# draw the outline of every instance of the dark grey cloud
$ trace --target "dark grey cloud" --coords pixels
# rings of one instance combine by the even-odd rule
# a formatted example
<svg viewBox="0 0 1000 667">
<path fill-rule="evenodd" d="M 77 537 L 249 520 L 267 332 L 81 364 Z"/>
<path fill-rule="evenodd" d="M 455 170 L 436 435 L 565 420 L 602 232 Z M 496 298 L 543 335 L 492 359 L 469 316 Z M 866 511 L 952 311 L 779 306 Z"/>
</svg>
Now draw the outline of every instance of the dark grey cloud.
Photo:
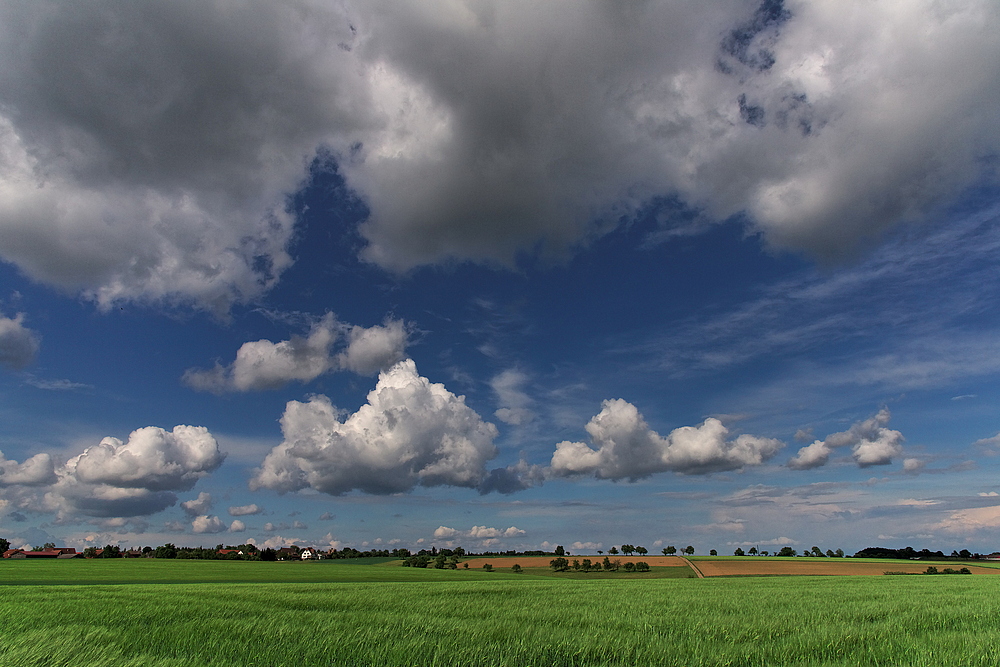
<svg viewBox="0 0 1000 667">
<path fill-rule="evenodd" d="M 33 278 L 88 295 L 104 306 L 123 299 L 182 300 L 217 309 L 258 297 L 292 262 L 286 250 L 295 222 L 285 198 L 301 186 L 317 151 L 332 161 L 372 214 L 360 227 L 366 259 L 395 270 L 457 259 L 509 264 L 524 250 L 560 255 L 596 238 L 659 197 L 673 197 L 717 221 L 742 212 L 771 243 L 833 257 L 903 221 L 915 220 L 982 177 L 1000 145 L 995 113 L 1000 97 L 1000 9 L 992 0 L 871 4 L 862 0 L 603 3 L 598 1 L 441 3 L 346 2 L 333 6 L 301 0 L 276 5 L 258 0 L 234 5 L 183 0 L 51 2 L 1 1 L 0 14 L 0 256 Z"/>
<path fill-rule="evenodd" d="M 20 370 L 33 363 L 38 352 L 40 344 L 40 340 L 38 334 L 23 325 L 24 313 L 18 313 L 13 319 L 0 315 L 0 366 L 12 370 Z"/>
</svg>

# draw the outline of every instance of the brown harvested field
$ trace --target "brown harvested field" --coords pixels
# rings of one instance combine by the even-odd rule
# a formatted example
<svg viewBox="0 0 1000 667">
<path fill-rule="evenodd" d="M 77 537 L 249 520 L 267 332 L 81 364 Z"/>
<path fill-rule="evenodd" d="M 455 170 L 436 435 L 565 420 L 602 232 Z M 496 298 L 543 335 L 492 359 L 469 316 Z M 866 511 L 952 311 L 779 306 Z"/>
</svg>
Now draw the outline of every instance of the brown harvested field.
<svg viewBox="0 0 1000 667">
<path fill-rule="evenodd" d="M 765 558 L 748 557 L 740 560 L 697 560 L 693 562 L 705 577 L 731 576 L 778 575 L 829 575 L 833 576 L 856 575 L 883 575 L 886 571 L 896 572 L 919 573 L 924 572 L 930 564 L 925 562 L 892 561 L 884 562 L 854 562 L 850 560 L 832 559 L 819 559 L 773 560 Z M 956 569 L 967 567 L 975 574 L 1000 574 L 1000 569 L 980 567 L 963 563 L 943 565 L 939 563 L 930 563 L 940 570 L 947 566 Z"/>
<path fill-rule="evenodd" d="M 505 557 L 479 557 L 467 560 L 470 568 L 480 567 L 485 563 L 489 563 L 495 568 L 508 568 L 518 563 L 522 568 L 529 567 L 549 567 L 550 561 L 557 557 L 553 556 Z M 620 560 L 622 564 L 629 562 L 637 562 L 642 561 L 647 563 L 652 567 L 686 567 L 684 560 L 675 556 L 607 556 L 612 560 Z M 602 564 L 604 556 L 589 555 L 579 556 L 565 556 L 571 564 L 574 560 L 582 560 L 588 557 L 593 563 Z"/>
</svg>

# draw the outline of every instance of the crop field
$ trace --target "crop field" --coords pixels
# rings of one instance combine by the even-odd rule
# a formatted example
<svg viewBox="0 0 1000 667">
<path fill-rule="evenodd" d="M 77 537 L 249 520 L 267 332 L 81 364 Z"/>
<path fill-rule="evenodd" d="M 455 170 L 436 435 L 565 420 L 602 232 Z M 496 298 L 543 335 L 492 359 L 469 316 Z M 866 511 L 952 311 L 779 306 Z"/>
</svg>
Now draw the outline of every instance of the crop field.
<svg viewBox="0 0 1000 667">
<path fill-rule="evenodd" d="M 908 561 L 873 559 L 804 558 L 731 557 L 722 559 L 696 558 L 693 563 L 705 577 L 734 576 L 800 575 L 829 576 L 882 575 L 887 571 L 917 574 L 925 571 L 929 565 L 939 569 L 967 567 L 973 574 L 1000 575 L 1000 569 L 980 566 L 973 563 L 949 561 Z"/>
<path fill-rule="evenodd" d="M 0 562 L 0 651 L 5 664 L 31 666 L 142 665 L 178 667 L 204 665 L 292 666 L 403 665 L 1000 665 L 1000 576 L 832 577 L 745 577 L 702 579 L 564 579 L 477 569 L 450 571 L 399 567 L 393 564 L 116 561 Z M 28 564 L 33 580 L 81 579 L 77 583 L 28 585 Z M 254 583 L 223 583 L 241 578 L 257 577 Z M 95 566 L 60 573 L 62 566 Z"/>
</svg>

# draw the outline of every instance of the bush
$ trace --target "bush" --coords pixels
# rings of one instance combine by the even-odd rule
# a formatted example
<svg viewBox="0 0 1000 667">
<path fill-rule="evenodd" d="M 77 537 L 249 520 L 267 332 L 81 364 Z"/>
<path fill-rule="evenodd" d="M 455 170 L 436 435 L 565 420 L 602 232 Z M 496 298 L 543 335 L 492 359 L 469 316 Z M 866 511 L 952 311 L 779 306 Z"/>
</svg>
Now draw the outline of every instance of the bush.
<svg viewBox="0 0 1000 667">
<path fill-rule="evenodd" d="M 624 564 L 624 570 L 627 572 L 634 572 L 636 568 L 636 564 L 632 562 L 628 562 Z"/>
<path fill-rule="evenodd" d="M 642 561 L 638 561 L 640 562 L 635 563 L 635 571 L 640 572 L 646 572 L 650 571 L 650 567 L 648 563 Z"/>
<path fill-rule="evenodd" d="M 520 565 L 516 563 L 511 567 L 511 570 L 515 573 L 520 573 L 523 571 Z"/>
<path fill-rule="evenodd" d="M 489 563 L 484 563 L 482 567 L 485 571 L 490 572 L 494 571 L 493 570 L 493 566 Z"/>
</svg>

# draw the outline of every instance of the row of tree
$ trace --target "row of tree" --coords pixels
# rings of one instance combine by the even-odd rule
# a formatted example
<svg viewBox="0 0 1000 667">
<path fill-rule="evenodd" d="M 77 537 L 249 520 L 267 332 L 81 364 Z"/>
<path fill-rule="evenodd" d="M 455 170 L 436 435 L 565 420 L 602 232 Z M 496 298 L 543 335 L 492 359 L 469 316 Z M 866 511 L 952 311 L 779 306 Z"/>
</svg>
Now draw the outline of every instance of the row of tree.
<svg viewBox="0 0 1000 667">
<path fill-rule="evenodd" d="M 636 571 L 643 572 L 650 570 L 650 566 L 643 561 L 622 563 L 620 559 L 611 559 L 605 555 L 602 563 L 594 563 L 589 558 L 579 559 L 573 559 L 572 563 L 564 557 L 558 557 L 550 561 L 550 567 L 557 572 L 564 572 L 570 570 L 586 572 L 595 571 L 607 571 L 616 572 L 621 569 L 627 572 L 632 572 Z"/>
<path fill-rule="evenodd" d="M 746 552 L 741 548 L 737 548 L 734 552 L 735 556 L 755 555 L 767 556 L 772 555 L 784 557 L 794 557 L 799 555 L 796 549 L 788 546 L 784 546 L 778 551 L 773 554 L 765 550 L 758 551 L 756 547 L 752 547 Z M 803 550 L 801 555 L 805 557 L 818 557 L 843 558 L 845 555 L 842 549 L 822 551 L 818 546 L 814 546 L 809 550 Z"/>
</svg>

